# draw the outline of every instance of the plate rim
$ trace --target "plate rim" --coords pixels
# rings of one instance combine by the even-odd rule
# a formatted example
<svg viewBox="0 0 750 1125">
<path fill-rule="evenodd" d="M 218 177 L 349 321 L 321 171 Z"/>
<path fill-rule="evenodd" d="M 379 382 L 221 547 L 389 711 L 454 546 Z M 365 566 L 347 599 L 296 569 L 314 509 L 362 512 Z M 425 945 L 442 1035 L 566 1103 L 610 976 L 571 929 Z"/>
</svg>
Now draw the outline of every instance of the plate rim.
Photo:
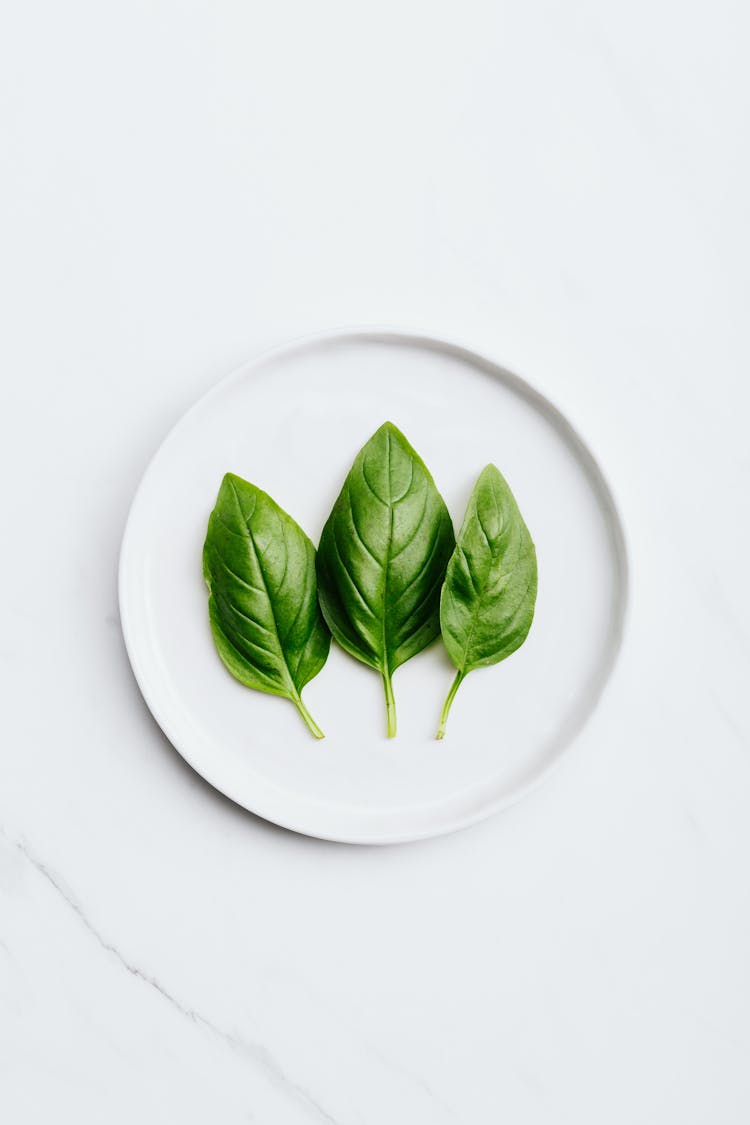
<svg viewBox="0 0 750 1125">
<path fill-rule="evenodd" d="M 175 752 L 208 784 L 248 813 L 297 834 L 337 843 L 364 845 L 385 845 L 413 842 L 452 833 L 477 823 L 516 804 L 540 786 L 573 750 L 578 738 L 597 709 L 619 663 L 630 615 L 632 568 L 629 541 L 621 504 L 592 444 L 550 395 L 483 349 L 433 332 L 381 324 L 359 324 L 299 335 L 263 349 L 228 373 L 201 394 L 171 425 L 151 455 L 135 489 L 125 521 L 119 554 L 117 583 L 120 624 L 128 660 L 145 705 Z M 176 431 L 208 401 L 267 362 L 320 343 L 347 339 L 360 342 L 370 340 L 419 346 L 449 354 L 497 374 L 505 384 L 543 411 L 583 457 L 588 471 L 592 473 L 609 512 L 616 540 L 616 554 L 620 562 L 618 610 L 613 639 L 607 650 L 601 676 L 596 682 L 590 707 L 572 731 L 561 752 L 542 765 L 529 780 L 508 794 L 490 799 L 471 812 L 450 816 L 436 827 L 411 831 L 332 831 L 263 809 L 263 801 L 252 807 L 231 792 L 181 746 L 172 722 L 156 699 L 137 657 L 128 606 L 128 550 L 142 499 L 161 452 Z"/>
</svg>

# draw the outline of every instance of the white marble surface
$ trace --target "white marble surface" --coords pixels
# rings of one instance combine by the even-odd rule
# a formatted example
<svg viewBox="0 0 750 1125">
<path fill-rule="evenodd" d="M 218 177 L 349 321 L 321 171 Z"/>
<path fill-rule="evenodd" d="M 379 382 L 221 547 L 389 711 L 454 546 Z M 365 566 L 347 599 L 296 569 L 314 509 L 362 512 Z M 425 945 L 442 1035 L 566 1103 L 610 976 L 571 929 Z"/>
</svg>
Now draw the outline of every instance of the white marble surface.
<svg viewBox="0 0 750 1125">
<path fill-rule="evenodd" d="M 8 8 L 0 41 L 0 268 L 3 521 L 2 738 L 0 785 L 0 1117 L 10 1125 L 249 1122 L 265 1125 L 602 1125 L 745 1125 L 749 1118 L 750 773 L 748 535 L 749 218 L 747 8 L 739 2 L 430 3 L 99 3 L 42 1 Z M 411 325 L 474 341 L 548 390 L 589 437 L 613 479 L 628 524 L 635 580 L 625 652 L 604 702 L 563 768 L 521 806 L 460 834 L 412 846 L 366 849 L 316 843 L 261 823 L 214 793 L 171 750 L 143 708 L 123 651 L 116 610 L 116 559 L 127 505 L 150 453 L 175 418 L 220 376 L 268 344 L 314 329 L 364 321 Z"/>
</svg>

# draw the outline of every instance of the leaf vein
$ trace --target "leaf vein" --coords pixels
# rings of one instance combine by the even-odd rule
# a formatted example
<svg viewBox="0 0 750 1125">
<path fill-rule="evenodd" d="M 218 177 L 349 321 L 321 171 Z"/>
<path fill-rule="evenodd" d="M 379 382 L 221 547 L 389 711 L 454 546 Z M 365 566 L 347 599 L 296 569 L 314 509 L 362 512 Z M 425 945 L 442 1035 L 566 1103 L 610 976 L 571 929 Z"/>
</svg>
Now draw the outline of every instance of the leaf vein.
<svg viewBox="0 0 750 1125">
<path fill-rule="evenodd" d="M 427 510 L 428 502 L 428 494 L 426 489 L 423 509 L 412 533 L 407 539 L 399 548 L 395 555 L 391 556 L 391 563 L 395 562 L 409 547 L 416 537 L 422 525 Z"/>
<path fill-rule="evenodd" d="M 382 562 L 373 552 L 368 546 L 361 533 L 356 520 L 354 510 L 354 506 L 352 502 L 350 485 L 347 479 L 347 492 L 349 503 L 349 508 L 353 530 L 358 541 L 367 555 L 375 562 L 378 567 L 382 567 Z"/>
<path fill-rule="evenodd" d="M 224 570 L 242 585 L 252 592 L 264 596 L 268 593 L 262 588 L 256 587 L 234 571 L 218 553 L 215 557 Z"/>
<path fill-rule="evenodd" d="M 361 602 L 363 607 L 375 621 L 379 620 L 378 615 L 365 598 L 363 593 L 358 586 L 354 577 L 350 572 L 342 555 L 336 536 L 336 523 L 334 522 L 332 529 L 331 539 L 338 559 L 342 569 L 349 581 L 352 589 Z"/>
</svg>

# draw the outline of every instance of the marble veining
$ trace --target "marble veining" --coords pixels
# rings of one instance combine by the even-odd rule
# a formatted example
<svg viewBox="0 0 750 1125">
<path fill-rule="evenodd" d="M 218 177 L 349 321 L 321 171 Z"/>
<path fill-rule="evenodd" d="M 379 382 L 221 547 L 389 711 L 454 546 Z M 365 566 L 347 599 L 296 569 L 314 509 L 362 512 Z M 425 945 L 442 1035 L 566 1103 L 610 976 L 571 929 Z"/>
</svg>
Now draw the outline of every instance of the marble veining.
<svg viewBox="0 0 750 1125">
<path fill-rule="evenodd" d="M 105 953 L 109 955 L 131 976 L 156 992 L 180 1014 L 218 1038 L 262 1070 L 266 1077 L 303 1105 L 309 1112 L 310 1119 L 337 1125 L 337 1121 L 316 1100 L 309 1092 L 298 1085 L 285 1073 L 269 1050 L 260 1044 L 250 1042 L 220 1027 L 209 1018 L 181 1002 L 156 979 L 129 961 L 117 947 L 105 939 L 89 919 L 79 903 L 57 875 L 35 853 L 25 840 L 10 840 L 10 844 L 20 853 L 75 915 L 79 922 Z M 8 840 L 4 830 L 0 828 L 3 837 Z M 9 953 L 5 944 L 1 943 L 4 950 Z"/>
</svg>

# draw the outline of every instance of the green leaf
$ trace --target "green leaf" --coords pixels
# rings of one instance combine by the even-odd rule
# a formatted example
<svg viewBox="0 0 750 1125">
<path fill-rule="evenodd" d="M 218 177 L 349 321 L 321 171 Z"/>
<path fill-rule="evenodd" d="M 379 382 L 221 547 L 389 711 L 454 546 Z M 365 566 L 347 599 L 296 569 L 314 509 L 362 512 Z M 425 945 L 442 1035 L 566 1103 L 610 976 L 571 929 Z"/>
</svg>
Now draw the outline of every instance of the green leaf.
<svg viewBox="0 0 750 1125">
<path fill-rule="evenodd" d="M 523 645 L 532 624 L 537 588 L 537 565 L 534 544 L 508 484 L 494 465 L 488 465 L 481 473 L 473 490 L 453 554 L 449 562 L 441 595 L 440 618 L 443 640 L 457 673 L 445 703 L 437 736 L 442 739 L 451 704 L 462 681 L 474 669 L 499 663 Z"/>
<path fill-rule="evenodd" d="M 203 571 L 209 591 L 209 616 L 215 645 L 225 666 L 243 685 L 291 700 L 316 738 L 324 737 L 301 700 L 301 689 L 319 672 L 327 660 L 331 639 L 318 605 L 314 546 L 296 522 L 263 491 L 234 474 L 225 474 L 209 523 L 203 554 Z"/>
<path fill-rule="evenodd" d="M 317 559 L 320 604 L 325 618 L 337 642 L 353 656 L 380 672 L 385 688 L 388 737 L 395 735 L 396 719 L 391 676 L 394 670 L 429 644 L 439 634 L 439 596 L 446 565 L 455 541 L 449 513 L 427 468 L 401 432 L 388 421 L 377 431 L 358 454 L 323 531 Z"/>
</svg>

